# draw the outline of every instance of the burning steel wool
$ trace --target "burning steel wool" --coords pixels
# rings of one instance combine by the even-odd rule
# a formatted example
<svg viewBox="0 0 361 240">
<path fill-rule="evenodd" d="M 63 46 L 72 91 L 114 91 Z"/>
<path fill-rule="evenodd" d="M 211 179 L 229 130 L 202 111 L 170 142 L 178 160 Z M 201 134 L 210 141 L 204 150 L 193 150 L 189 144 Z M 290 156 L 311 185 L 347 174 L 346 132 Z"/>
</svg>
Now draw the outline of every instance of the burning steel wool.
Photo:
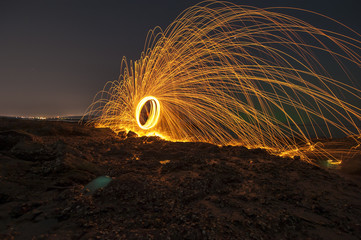
<svg viewBox="0 0 361 240">
<path fill-rule="evenodd" d="M 292 156 L 297 155 L 307 158 L 307 153 L 312 152 L 331 159 L 335 157 L 335 152 L 324 149 L 322 143 L 316 142 L 319 137 L 333 138 L 337 132 L 354 139 L 355 145 L 351 150 L 338 148 L 337 152 L 354 154 L 358 149 L 361 117 L 360 100 L 360 90 L 354 86 L 349 67 L 359 70 L 361 65 L 360 50 L 360 35 L 337 22 L 322 15 L 303 10 L 286 8 L 274 8 L 262 9 L 245 6 L 238 6 L 227 2 L 205 1 L 188 9 L 163 31 L 158 27 L 149 31 L 143 51 L 139 60 L 129 62 L 123 58 L 119 80 L 107 83 L 103 91 L 99 92 L 86 114 L 90 121 L 100 127 L 108 127 L 115 131 L 130 130 L 142 135 L 158 135 L 172 141 L 199 141 L 222 145 L 241 145 L 251 148 L 262 147 L 276 154 Z M 308 14 L 314 14 L 349 31 L 352 37 L 316 27 L 295 17 L 281 13 L 285 11 L 301 11 Z"/>
</svg>

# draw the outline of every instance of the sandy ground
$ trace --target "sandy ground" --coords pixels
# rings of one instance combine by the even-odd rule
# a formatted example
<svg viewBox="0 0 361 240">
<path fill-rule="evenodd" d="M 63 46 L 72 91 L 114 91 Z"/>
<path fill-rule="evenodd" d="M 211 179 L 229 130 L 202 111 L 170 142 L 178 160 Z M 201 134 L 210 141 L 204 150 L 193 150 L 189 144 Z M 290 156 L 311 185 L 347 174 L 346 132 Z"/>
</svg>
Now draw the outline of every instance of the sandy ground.
<svg viewBox="0 0 361 240">
<path fill-rule="evenodd" d="M 0 239 L 280 239 L 361 239 L 361 196 L 359 175 L 344 174 L 334 169 L 323 168 L 295 159 L 272 156 L 260 149 L 250 150 L 243 147 L 220 147 L 204 143 L 182 143 L 168 142 L 155 137 L 117 136 L 108 129 L 96 129 L 71 123 L 0 119 Z M 98 176 L 109 176 L 111 181 L 106 187 L 96 190 L 86 185 Z"/>
</svg>

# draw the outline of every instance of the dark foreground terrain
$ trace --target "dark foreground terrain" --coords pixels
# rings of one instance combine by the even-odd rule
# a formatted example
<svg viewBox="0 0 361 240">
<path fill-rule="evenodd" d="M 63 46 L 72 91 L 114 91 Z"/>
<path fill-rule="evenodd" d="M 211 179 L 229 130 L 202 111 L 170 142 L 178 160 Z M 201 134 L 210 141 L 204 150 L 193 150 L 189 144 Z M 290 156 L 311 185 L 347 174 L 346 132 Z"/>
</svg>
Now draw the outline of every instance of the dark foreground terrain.
<svg viewBox="0 0 361 240">
<path fill-rule="evenodd" d="M 155 137 L 117 136 L 109 130 L 80 126 L 74 123 L 17 120 L 1 119 L 0 124 L 0 239 L 280 239 L 361 239 L 361 194 L 358 176 L 342 173 L 337 170 L 321 168 L 296 159 L 272 156 L 260 149 L 251 150 L 241 147 L 220 147 L 203 143 L 182 143 L 168 142 Z M 99 190 L 90 182 L 100 176 L 109 176 L 110 183 Z"/>
</svg>

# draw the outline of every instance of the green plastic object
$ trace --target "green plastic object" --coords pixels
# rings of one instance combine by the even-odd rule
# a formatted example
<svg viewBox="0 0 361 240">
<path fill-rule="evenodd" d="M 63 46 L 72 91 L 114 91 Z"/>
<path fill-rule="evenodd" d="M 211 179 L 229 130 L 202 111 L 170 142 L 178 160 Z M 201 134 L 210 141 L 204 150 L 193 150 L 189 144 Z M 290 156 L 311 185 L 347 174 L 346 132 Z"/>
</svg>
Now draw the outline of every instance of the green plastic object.
<svg viewBox="0 0 361 240">
<path fill-rule="evenodd" d="M 84 188 L 84 191 L 85 189 L 87 195 L 92 194 L 97 190 L 101 188 L 103 188 L 107 186 L 112 180 L 112 178 L 108 176 L 101 176 L 96 178 L 87 184 Z"/>
</svg>

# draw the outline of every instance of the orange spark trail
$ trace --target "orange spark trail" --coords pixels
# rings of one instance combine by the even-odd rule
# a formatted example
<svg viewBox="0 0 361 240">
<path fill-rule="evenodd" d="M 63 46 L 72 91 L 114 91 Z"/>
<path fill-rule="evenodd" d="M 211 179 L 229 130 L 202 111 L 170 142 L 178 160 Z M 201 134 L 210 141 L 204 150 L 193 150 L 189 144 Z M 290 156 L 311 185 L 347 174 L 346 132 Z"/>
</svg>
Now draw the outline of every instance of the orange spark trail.
<svg viewBox="0 0 361 240">
<path fill-rule="evenodd" d="M 281 155 L 300 155 L 306 158 L 306 153 L 312 151 L 330 158 L 334 157 L 332 152 L 326 151 L 312 139 L 319 137 L 333 137 L 336 130 L 352 138 L 359 145 L 361 109 L 355 102 L 361 103 L 360 90 L 353 86 L 351 74 L 346 66 L 352 65 L 359 70 L 361 65 L 360 50 L 360 35 L 350 31 L 355 37 L 351 37 L 328 30 L 318 28 L 297 18 L 278 12 L 276 8 L 264 9 L 235 5 L 227 2 L 206 1 L 185 10 L 164 32 L 158 27 L 148 32 L 144 50 L 139 60 L 129 63 L 123 58 L 119 81 L 108 82 L 104 88 L 95 98 L 86 115 L 91 118 L 89 122 L 118 131 L 129 130 L 136 132 L 140 135 L 158 134 L 169 140 L 176 141 L 200 141 L 223 145 L 232 144 L 242 145 L 250 148 L 261 147 Z M 140 122 L 141 113 L 146 104 L 150 109 L 145 123 Z M 349 83 L 335 79 L 341 74 Z M 321 15 L 317 15 L 335 24 L 339 23 Z M 337 149 L 348 153 L 351 149 Z M 309 14 L 317 14 L 298 9 Z"/>
</svg>

